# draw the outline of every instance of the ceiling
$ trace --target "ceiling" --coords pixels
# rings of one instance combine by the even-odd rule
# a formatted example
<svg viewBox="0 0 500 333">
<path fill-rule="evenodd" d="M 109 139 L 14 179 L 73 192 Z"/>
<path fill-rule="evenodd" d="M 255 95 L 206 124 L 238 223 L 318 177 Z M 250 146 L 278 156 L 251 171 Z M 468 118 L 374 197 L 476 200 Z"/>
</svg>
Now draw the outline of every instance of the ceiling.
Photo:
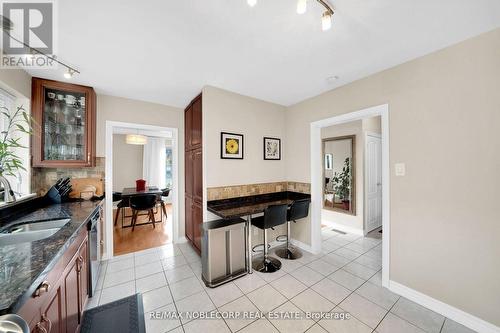
<svg viewBox="0 0 500 333">
<path fill-rule="evenodd" d="M 207 84 L 282 105 L 290 105 L 329 90 L 500 26 L 500 0 L 329 0 L 335 9 L 332 30 L 321 32 L 322 7 L 313 0 L 309 0 L 307 13 L 298 16 L 295 11 L 295 0 L 258 0 L 256 7 L 250 8 L 245 0 L 154 0 L 140 1 L 122 0 L 58 0 L 58 58 L 82 71 L 71 82 L 94 86 L 98 93 L 185 107 Z M 64 81 L 61 69 L 30 71 L 32 75 Z M 337 80 L 326 80 L 333 76 L 338 76 Z"/>
</svg>

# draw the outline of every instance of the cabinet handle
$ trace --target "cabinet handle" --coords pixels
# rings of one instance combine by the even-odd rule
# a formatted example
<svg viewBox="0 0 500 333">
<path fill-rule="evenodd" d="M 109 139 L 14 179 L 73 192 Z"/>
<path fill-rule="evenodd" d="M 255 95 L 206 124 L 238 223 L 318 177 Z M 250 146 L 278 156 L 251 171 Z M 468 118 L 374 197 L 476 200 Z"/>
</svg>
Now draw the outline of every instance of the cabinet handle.
<svg viewBox="0 0 500 333">
<path fill-rule="evenodd" d="M 77 259 L 78 263 L 77 264 L 77 272 L 80 273 L 83 266 L 83 261 L 84 261 L 82 256 L 79 256 Z"/>
<path fill-rule="evenodd" d="M 48 324 L 48 328 L 47 331 L 50 332 L 52 331 L 52 323 L 50 319 L 45 315 L 47 314 L 42 314 L 42 318 L 41 322 L 46 322 Z"/>
<path fill-rule="evenodd" d="M 47 281 L 43 281 L 40 285 L 35 291 L 34 293 L 34 297 L 39 297 L 44 293 L 49 291 L 50 287 L 50 283 Z"/>
<path fill-rule="evenodd" d="M 37 323 L 35 327 L 36 327 L 37 331 L 37 332 L 48 333 L 47 329 L 39 322 L 40 323 Z"/>
</svg>

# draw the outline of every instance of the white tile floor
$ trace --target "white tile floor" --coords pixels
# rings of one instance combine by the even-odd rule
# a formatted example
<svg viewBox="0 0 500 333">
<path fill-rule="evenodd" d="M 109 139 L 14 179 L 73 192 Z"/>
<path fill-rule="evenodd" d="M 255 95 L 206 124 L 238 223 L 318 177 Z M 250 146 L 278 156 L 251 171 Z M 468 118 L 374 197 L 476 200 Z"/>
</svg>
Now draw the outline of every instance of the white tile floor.
<svg viewBox="0 0 500 333">
<path fill-rule="evenodd" d="M 322 231 L 323 253 L 316 255 L 304 253 L 303 257 L 295 261 L 282 260 L 283 267 L 280 271 L 270 274 L 254 273 L 214 289 L 206 288 L 201 280 L 201 260 L 188 244 L 170 245 L 118 257 L 103 264 L 96 294 L 89 302 L 88 307 L 100 305 L 137 293 L 142 293 L 144 305 L 147 333 L 178 332 L 334 332 L 372 332 L 385 333 L 418 332 L 467 333 L 472 331 L 438 314 L 397 295 L 381 287 L 381 239 L 365 238 L 350 234 L 341 234 L 324 227 Z M 149 318 L 151 312 L 199 312 L 210 313 L 249 312 L 255 314 L 262 312 L 297 314 L 300 318 L 294 320 L 268 315 L 264 318 L 230 318 L 205 320 L 189 318 L 154 320 Z M 328 313 L 332 312 L 349 312 L 351 318 L 347 320 L 312 318 L 306 317 L 304 313 Z"/>
</svg>

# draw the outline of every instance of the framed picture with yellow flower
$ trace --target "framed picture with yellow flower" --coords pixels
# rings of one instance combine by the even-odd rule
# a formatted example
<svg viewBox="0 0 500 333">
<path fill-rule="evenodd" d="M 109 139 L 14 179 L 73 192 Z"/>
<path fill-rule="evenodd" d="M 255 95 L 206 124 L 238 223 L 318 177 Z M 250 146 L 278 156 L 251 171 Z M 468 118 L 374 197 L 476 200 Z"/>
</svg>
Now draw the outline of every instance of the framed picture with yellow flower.
<svg viewBox="0 0 500 333">
<path fill-rule="evenodd" d="M 221 132 L 221 159 L 243 159 L 243 155 L 244 139 L 243 135 L 239 134 L 229 133 L 225 132 Z"/>
</svg>

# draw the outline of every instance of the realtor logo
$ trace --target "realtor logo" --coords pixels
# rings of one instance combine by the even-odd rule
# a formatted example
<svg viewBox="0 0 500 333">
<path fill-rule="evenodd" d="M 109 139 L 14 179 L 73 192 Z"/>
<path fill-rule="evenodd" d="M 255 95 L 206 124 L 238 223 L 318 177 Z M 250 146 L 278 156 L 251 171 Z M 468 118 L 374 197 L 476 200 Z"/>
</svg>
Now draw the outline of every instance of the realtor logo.
<svg viewBox="0 0 500 333">
<path fill-rule="evenodd" d="M 42 1 L 24 2 L 12 0 L 2 1 L 2 44 L 2 67 L 55 67 L 55 63 L 44 55 L 53 55 L 55 46 L 54 29 L 55 25 L 54 4 L 52 1 Z"/>
</svg>

